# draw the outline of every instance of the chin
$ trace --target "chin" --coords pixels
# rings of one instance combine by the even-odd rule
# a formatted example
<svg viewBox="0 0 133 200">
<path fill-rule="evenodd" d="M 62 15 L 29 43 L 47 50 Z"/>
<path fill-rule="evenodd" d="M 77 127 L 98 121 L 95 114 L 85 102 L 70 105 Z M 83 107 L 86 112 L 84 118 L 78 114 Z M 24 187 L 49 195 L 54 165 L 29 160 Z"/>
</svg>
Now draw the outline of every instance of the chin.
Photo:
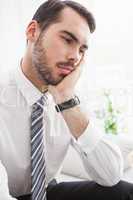
<svg viewBox="0 0 133 200">
<path fill-rule="evenodd" d="M 57 84 L 61 83 L 61 81 L 65 78 L 63 77 L 60 78 L 51 80 L 50 83 L 51 81 L 51 85 L 59 85 Z"/>
</svg>

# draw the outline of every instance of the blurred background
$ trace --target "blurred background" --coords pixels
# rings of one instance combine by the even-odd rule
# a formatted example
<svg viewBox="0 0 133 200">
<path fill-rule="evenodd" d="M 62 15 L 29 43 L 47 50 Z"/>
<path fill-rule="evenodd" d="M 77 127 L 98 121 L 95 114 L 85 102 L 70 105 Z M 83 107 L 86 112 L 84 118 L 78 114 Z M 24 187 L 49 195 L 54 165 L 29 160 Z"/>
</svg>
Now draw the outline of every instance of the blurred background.
<svg viewBox="0 0 133 200">
<path fill-rule="evenodd" d="M 132 137 L 133 131 L 132 125 L 133 121 L 133 61 L 132 57 L 133 47 L 133 14 L 132 10 L 133 6 L 133 1 L 131 0 L 77 0 L 77 2 L 81 3 L 87 7 L 95 16 L 97 28 L 95 32 L 90 39 L 90 46 L 86 57 L 86 61 L 83 74 L 77 86 L 77 90 L 84 99 L 86 103 L 86 107 L 90 113 L 90 115 L 98 120 L 106 133 L 121 134 L 127 134 Z M 34 1 L 30 0 L 1 0 L 0 13 L 0 23 L 1 27 L 0 36 L 0 72 L 5 75 L 10 70 L 18 66 L 26 46 L 25 29 L 31 19 L 33 14 L 38 6 L 45 1 L 39 0 Z M 5 78 L 2 74 L 0 78 Z"/>
</svg>

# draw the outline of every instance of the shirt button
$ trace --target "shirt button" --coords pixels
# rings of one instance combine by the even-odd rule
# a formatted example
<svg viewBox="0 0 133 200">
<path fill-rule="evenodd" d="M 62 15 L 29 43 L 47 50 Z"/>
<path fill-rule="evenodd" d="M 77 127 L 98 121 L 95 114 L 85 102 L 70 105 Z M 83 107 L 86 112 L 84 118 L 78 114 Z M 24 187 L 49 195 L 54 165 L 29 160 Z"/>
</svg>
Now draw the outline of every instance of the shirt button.
<svg viewBox="0 0 133 200">
<path fill-rule="evenodd" d="M 83 154 L 86 158 L 87 157 L 87 153 L 85 152 L 83 152 Z"/>
</svg>

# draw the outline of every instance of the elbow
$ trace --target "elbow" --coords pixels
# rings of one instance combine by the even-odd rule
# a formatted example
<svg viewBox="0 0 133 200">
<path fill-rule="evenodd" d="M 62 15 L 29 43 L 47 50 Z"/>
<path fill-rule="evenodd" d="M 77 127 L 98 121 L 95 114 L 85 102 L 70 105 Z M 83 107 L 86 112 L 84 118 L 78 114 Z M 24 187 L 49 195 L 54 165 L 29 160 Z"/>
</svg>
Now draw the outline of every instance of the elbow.
<svg viewBox="0 0 133 200">
<path fill-rule="evenodd" d="M 110 180 L 107 182 L 106 186 L 111 187 L 116 185 L 120 182 L 121 178 L 120 176 L 115 176 L 117 177 L 114 177 Z"/>
<path fill-rule="evenodd" d="M 106 186 L 111 187 L 117 185 L 121 180 L 123 176 L 123 167 L 121 166 L 122 167 L 118 167 L 116 170 L 116 167 L 113 171 L 112 169 L 112 173 L 110 175 L 105 181 Z"/>
<path fill-rule="evenodd" d="M 114 166 L 112 163 L 112 172 L 111 173 L 109 186 L 113 186 L 119 183 L 121 180 L 123 176 L 124 167 L 123 164 L 123 160 L 121 156 L 121 159 L 119 160 L 120 161 L 115 163 L 114 161 Z"/>
<path fill-rule="evenodd" d="M 123 174 L 123 170 L 118 170 L 120 171 L 116 171 L 113 175 L 112 173 L 112 177 L 111 177 L 109 182 L 109 186 L 113 186 L 117 184 L 121 181 Z"/>
<path fill-rule="evenodd" d="M 121 180 L 121 175 L 119 174 L 115 175 L 112 175 L 111 179 L 110 177 L 109 177 L 105 179 L 98 180 L 94 180 L 100 185 L 106 187 L 111 187 L 117 185 Z"/>
<path fill-rule="evenodd" d="M 106 186 L 107 186 L 111 187 L 116 185 L 122 180 L 124 168 L 124 163 L 123 158 L 120 151 L 118 151 L 117 159 L 113 159 L 113 162 L 109 164 L 111 165 L 108 166 L 108 170 L 107 174 L 108 174 L 106 178 L 107 181 L 108 179 Z"/>
<path fill-rule="evenodd" d="M 111 167 L 109 168 L 107 173 L 107 170 L 105 174 L 105 169 L 104 172 L 102 173 L 103 175 L 101 179 L 99 179 L 99 184 L 103 186 L 111 187 L 116 185 L 122 180 L 123 174 L 123 162 L 119 162 L 119 165 L 118 162 L 114 163 L 111 163 L 113 164 L 109 166 Z"/>
</svg>

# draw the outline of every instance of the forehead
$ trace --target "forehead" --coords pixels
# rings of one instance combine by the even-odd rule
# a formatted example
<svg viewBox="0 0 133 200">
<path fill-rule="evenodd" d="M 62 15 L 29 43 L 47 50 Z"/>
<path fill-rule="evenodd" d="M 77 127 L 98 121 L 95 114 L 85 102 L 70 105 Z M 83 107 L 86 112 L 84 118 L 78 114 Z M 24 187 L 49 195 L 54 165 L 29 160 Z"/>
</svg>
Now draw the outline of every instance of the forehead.
<svg viewBox="0 0 133 200">
<path fill-rule="evenodd" d="M 84 39 L 88 37 L 90 33 L 90 30 L 87 22 L 86 19 L 79 15 L 76 11 L 71 8 L 68 7 L 64 9 L 61 14 L 61 21 L 60 26 L 67 27 L 65 28 L 70 28 L 73 33 L 78 34 L 79 34 L 80 37 L 84 37 Z"/>
<path fill-rule="evenodd" d="M 67 7 L 68 8 L 63 9 L 60 16 L 60 22 L 56 23 L 51 26 L 51 30 L 53 33 L 56 32 L 61 32 L 62 30 L 66 30 L 74 34 L 80 40 L 85 43 L 88 43 L 88 41 L 90 37 L 90 30 L 87 21 L 75 11 L 71 8 Z"/>
</svg>

